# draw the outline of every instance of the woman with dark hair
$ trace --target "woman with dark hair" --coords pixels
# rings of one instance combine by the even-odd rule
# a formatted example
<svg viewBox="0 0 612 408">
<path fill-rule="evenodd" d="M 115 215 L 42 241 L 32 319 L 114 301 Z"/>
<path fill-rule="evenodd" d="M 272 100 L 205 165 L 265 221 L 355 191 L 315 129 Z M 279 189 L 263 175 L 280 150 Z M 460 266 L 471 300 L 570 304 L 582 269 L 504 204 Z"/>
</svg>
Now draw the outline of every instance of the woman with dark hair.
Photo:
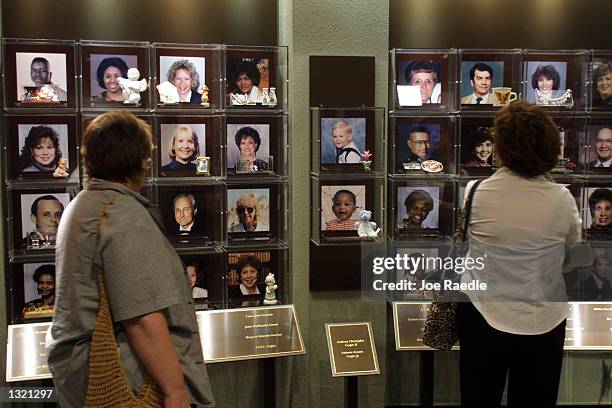
<svg viewBox="0 0 612 408">
<path fill-rule="evenodd" d="M 472 159 L 464 164 L 464 168 L 485 167 L 491 167 L 492 165 L 493 139 L 486 127 L 478 127 L 476 137 L 473 141 L 473 146 L 471 151 Z"/>
<path fill-rule="evenodd" d="M 592 104 L 594 106 L 608 106 L 612 105 L 612 63 L 601 63 L 593 71 L 593 88 L 594 86 Z"/>
<path fill-rule="evenodd" d="M 546 98 L 552 98 L 558 96 L 554 91 L 558 91 L 560 87 L 561 81 L 560 75 L 557 69 L 552 65 L 538 65 L 531 78 L 531 85 L 536 93 L 536 102 L 539 98 L 537 96 L 538 93 Z"/>
<path fill-rule="evenodd" d="M 121 102 L 125 100 L 122 89 L 117 79 L 118 77 L 127 78 L 128 66 L 123 59 L 116 57 L 110 57 L 102 60 L 98 66 L 96 74 L 98 85 L 105 90 L 99 94 L 91 97 L 93 101 L 98 101 Z"/>
<path fill-rule="evenodd" d="M 439 63 L 435 61 L 413 61 L 406 67 L 405 74 L 405 78 L 408 85 L 419 86 L 421 95 L 422 104 L 439 103 L 441 102 L 441 96 L 440 73 Z"/>
<path fill-rule="evenodd" d="M 53 172 L 57 167 L 62 157 L 62 153 L 59 144 L 59 137 L 55 130 L 47 126 L 39 125 L 31 128 L 25 140 L 19 159 L 21 173 L 28 172 Z"/>
<path fill-rule="evenodd" d="M 468 231 L 469 251 L 465 258 L 483 262 L 481 267 L 467 268 L 461 277 L 461 285 L 485 285 L 487 290 L 463 290 L 469 299 L 458 304 L 458 328 L 460 345 L 460 385 L 462 407 L 499 407 L 508 376 L 508 407 L 555 407 L 560 377 L 568 304 L 563 272 L 566 244 L 581 241 L 581 221 L 574 197 L 566 187 L 551 180 L 546 174 L 558 163 L 560 144 L 558 129 L 542 108 L 522 102 L 515 102 L 498 111 L 494 119 L 496 160 L 502 167 L 476 187 L 473 181 L 467 184 L 465 197 L 475 188 Z"/>
<path fill-rule="evenodd" d="M 166 75 L 168 82 L 172 83 L 176 88 L 179 94 L 180 102 L 201 103 L 201 95 L 197 91 L 200 85 L 199 76 L 194 64 L 190 61 L 183 58 L 172 63 Z"/>
<path fill-rule="evenodd" d="M 266 170 L 269 164 L 255 156 L 261 144 L 261 138 L 258 131 L 251 127 L 247 126 L 239 129 L 235 135 L 235 142 L 239 150 L 240 154 L 239 160 L 242 162 L 241 168 L 247 168 L 256 171 Z"/>
<path fill-rule="evenodd" d="M 422 224 L 434 207 L 434 202 L 432 197 L 427 191 L 420 189 L 413 190 L 405 199 L 404 204 L 406 211 L 407 217 L 402 220 L 399 226 L 400 231 L 423 228 Z"/>
<path fill-rule="evenodd" d="M 22 311 L 24 317 L 33 312 L 52 311 L 53 309 L 55 294 L 55 266 L 51 264 L 46 264 L 37 268 L 34 273 L 32 278 L 36 285 L 38 294 L 42 297 L 30 301 L 25 304 Z"/>
<path fill-rule="evenodd" d="M 239 286 L 233 288 L 230 297 L 237 300 L 250 297 L 260 297 L 262 292 L 259 289 L 260 280 L 261 264 L 258 258 L 252 255 L 239 256 L 236 266 L 236 273 L 238 274 L 238 278 L 240 282 Z"/>
<path fill-rule="evenodd" d="M 250 101 L 259 101 L 258 90 L 260 79 L 260 74 L 255 63 L 248 61 L 241 61 L 236 68 L 233 75 L 232 80 L 229 84 L 231 94 L 248 95 Z"/>
<path fill-rule="evenodd" d="M 612 191 L 606 188 L 597 188 L 590 196 L 588 200 L 589 208 L 591 215 L 592 223 L 588 230 L 592 233 L 612 233 Z"/>
<path fill-rule="evenodd" d="M 104 373 L 115 369 L 99 358 L 109 350 L 116 351 L 131 390 L 138 390 L 149 375 L 156 384 L 143 390 L 154 402 L 150 405 L 170 407 L 209 406 L 214 405 L 203 357 L 191 289 L 181 260 L 150 213 L 148 200 L 140 194 L 151 165 L 151 156 L 154 148 L 151 127 L 124 109 L 100 114 L 87 128 L 80 146 L 85 173 L 84 188 L 68 206 L 58 232 L 56 255 L 57 273 L 55 307 L 52 325 L 47 334 L 48 363 L 57 392 L 58 404 L 63 407 L 82 407 L 98 396 L 97 390 L 104 389 L 105 406 L 129 406 L 121 400 L 127 397 L 117 386 L 110 386 L 106 375 L 89 375 L 91 366 Z M 105 337 L 100 325 L 117 328 L 115 338 Z"/>
</svg>

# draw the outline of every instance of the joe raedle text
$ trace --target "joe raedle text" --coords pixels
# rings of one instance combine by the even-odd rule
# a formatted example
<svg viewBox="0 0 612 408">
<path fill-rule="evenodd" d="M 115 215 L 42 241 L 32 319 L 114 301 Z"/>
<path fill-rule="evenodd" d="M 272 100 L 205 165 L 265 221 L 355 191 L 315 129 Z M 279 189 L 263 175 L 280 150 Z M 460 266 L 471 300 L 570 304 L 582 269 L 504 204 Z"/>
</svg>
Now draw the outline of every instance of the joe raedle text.
<svg viewBox="0 0 612 408">
<path fill-rule="evenodd" d="M 434 291 L 446 290 L 451 291 L 487 291 L 487 284 L 478 280 L 474 280 L 470 282 L 455 282 L 451 280 L 444 280 L 441 282 L 430 282 L 424 281 L 416 282 L 405 280 L 401 280 L 398 282 L 385 282 L 382 280 L 373 280 L 373 289 L 379 291 L 411 291 L 415 290 Z"/>
</svg>

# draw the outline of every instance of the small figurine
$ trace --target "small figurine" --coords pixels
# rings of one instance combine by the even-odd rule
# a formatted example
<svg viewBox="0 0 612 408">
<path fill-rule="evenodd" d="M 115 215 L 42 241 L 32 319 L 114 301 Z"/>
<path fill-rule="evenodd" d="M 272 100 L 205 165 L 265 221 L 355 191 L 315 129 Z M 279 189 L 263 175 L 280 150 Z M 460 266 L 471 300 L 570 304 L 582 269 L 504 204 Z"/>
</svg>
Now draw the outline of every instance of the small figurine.
<svg viewBox="0 0 612 408">
<path fill-rule="evenodd" d="M 371 215 L 371 211 L 365 210 L 360 210 L 358 214 L 359 221 L 355 223 L 359 237 L 370 238 L 376 238 L 381 231 L 381 229 L 377 227 L 376 223 L 370 221 Z"/>
<path fill-rule="evenodd" d="M 140 76 L 140 71 L 136 68 L 130 68 L 127 74 L 128 78 L 126 79 L 119 76 L 117 79 L 120 85 L 123 90 L 124 104 L 138 104 L 141 98 L 139 93 L 145 91 L 148 87 L 147 81 L 145 79 L 137 80 Z"/>
<path fill-rule="evenodd" d="M 275 281 L 274 274 L 268 273 L 265 279 L 266 289 L 266 293 L 263 302 L 264 305 L 274 305 L 278 303 L 276 297 L 275 292 L 278 288 Z"/>
<path fill-rule="evenodd" d="M 277 105 L 277 102 L 276 89 L 275 87 L 271 87 L 270 90 L 269 98 L 270 98 L 269 106 L 273 106 L 273 107 Z"/>
<path fill-rule="evenodd" d="M 38 92 L 38 96 L 37 94 L 38 99 L 42 102 L 59 102 L 59 96 L 53 87 L 49 85 L 43 85 Z"/>
<path fill-rule="evenodd" d="M 69 176 L 69 174 L 67 166 L 67 160 L 63 158 L 59 160 L 58 166 L 53 173 L 53 177 L 59 178 L 62 177 L 64 178 Z"/>
<path fill-rule="evenodd" d="M 366 150 L 362 155 L 362 164 L 364 168 L 365 171 L 371 171 L 372 155 L 369 151 L 370 150 Z"/>
<path fill-rule="evenodd" d="M 230 95 L 230 104 L 233 105 L 248 105 L 249 103 L 249 96 L 246 94 L 241 94 L 233 93 L 231 94 Z"/>
<path fill-rule="evenodd" d="M 262 103 L 263 106 L 268 106 L 270 105 L 270 101 L 269 92 L 268 88 L 263 88 Z"/>
<path fill-rule="evenodd" d="M 202 94 L 201 99 L 201 106 L 205 107 L 209 107 L 210 106 L 208 92 L 209 94 L 209 89 L 203 82 L 198 90 L 198 93 Z"/>
<path fill-rule="evenodd" d="M 177 88 L 173 84 L 168 81 L 166 81 L 156 86 L 158 91 L 161 103 L 166 104 L 174 104 L 180 102 L 180 97 Z"/>
</svg>

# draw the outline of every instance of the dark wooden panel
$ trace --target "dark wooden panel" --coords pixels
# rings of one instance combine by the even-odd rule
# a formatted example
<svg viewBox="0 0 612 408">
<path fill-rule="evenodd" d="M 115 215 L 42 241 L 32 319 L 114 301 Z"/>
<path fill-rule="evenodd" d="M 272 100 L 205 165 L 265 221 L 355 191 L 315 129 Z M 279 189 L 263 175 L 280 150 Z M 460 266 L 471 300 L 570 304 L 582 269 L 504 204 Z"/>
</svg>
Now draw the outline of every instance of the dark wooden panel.
<svg viewBox="0 0 612 408">
<path fill-rule="evenodd" d="M 375 106 L 375 58 L 371 56 L 310 56 L 310 107 L 371 107 Z"/>
<path fill-rule="evenodd" d="M 177 1 L 161 0 L 5 0 L 2 3 L 3 37 L 108 40 L 132 40 L 156 42 L 195 43 L 218 43 L 248 45 L 277 45 L 277 0 L 183 0 Z"/>
<path fill-rule="evenodd" d="M 359 290 L 361 286 L 361 247 L 359 243 L 354 245 L 324 246 L 319 247 L 311 241 L 310 244 L 310 291 L 317 291 Z"/>
<path fill-rule="evenodd" d="M 612 10 L 612 2 L 608 0 L 514 0 L 497 1 L 487 0 L 390 0 L 389 48 L 514 48 L 569 49 L 609 49 L 612 32 L 609 15 Z"/>
</svg>

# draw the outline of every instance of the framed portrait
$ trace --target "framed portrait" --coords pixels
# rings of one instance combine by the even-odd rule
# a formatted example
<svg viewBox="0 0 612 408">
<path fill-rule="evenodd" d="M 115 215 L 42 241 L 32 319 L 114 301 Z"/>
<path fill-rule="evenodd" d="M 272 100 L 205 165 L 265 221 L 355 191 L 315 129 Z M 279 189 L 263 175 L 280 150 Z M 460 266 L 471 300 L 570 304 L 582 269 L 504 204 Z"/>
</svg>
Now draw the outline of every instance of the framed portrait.
<svg viewBox="0 0 612 408">
<path fill-rule="evenodd" d="M 366 118 L 361 117 L 348 117 L 338 118 L 321 118 L 320 127 L 321 137 L 321 164 L 356 164 L 360 165 L 363 158 L 362 154 L 366 149 Z"/>
<path fill-rule="evenodd" d="M 357 227 L 354 225 L 359 221 L 357 211 L 361 209 L 366 209 L 367 190 L 366 185 L 321 185 L 321 231 L 325 232 L 338 231 L 344 231 L 353 232 L 356 236 Z"/>
<path fill-rule="evenodd" d="M 591 105 L 593 110 L 607 110 L 612 109 L 612 55 L 607 58 L 600 58 L 594 57 L 592 65 L 592 98 Z"/>
<path fill-rule="evenodd" d="M 461 118 L 461 132 L 460 141 L 461 145 L 460 156 L 460 166 L 462 174 L 479 176 L 492 174 L 495 165 L 494 160 L 494 149 L 492 129 L 493 123 L 493 118 L 487 117 L 477 117 L 472 118 Z"/>
<path fill-rule="evenodd" d="M 20 313 L 22 317 L 27 318 L 52 317 L 55 294 L 55 265 L 52 261 L 45 263 L 29 263 L 23 264 L 23 302 Z"/>
<path fill-rule="evenodd" d="M 584 165 L 584 168 L 587 168 L 589 172 L 595 173 L 608 174 L 612 171 L 612 120 L 605 118 L 592 118 L 587 130 L 588 138 L 588 147 Z"/>
<path fill-rule="evenodd" d="M 461 86 L 460 97 L 461 105 L 488 105 L 489 109 L 493 104 L 493 100 L 492 87 L 504 87 L 504 61 L 463 61 L 461 64 Z"/>
<path fill-rule="evenodd" d="M 273 192 L 271 187 L 255 186 L 248 188 L 227 188 L 227 231 L 230 239 L 234 240 L 238 240 L 250 238 L 270 238 L 276 226 L 271 224 L 277 222 L 276 217 L 272 217 L 271 214 L 276 214 L 276 208 L 271 208 L 272 204 Z"/>
<path fill-rule="evenodd" d="M 135 104 L 124 104 L 126 97 L 120 84 L 118 78 L 127 78 L 128 69 L 136 68 L 140 75 L 136 81 L 144 79 L 148 81 L 149 77 L 149 51 L 147 43 L 136 43 L 108 42 L 98 43 L 94 41 L 81 41 L 82 74 L 82 106 L 92 108 L 98 107 L 103 108 L 114 105 L 129 108 L 143 109 L 149 107 L 149 89 L 140 93 L 140 101 Z"/>
<path fill-rule="evenodd" d="M 270 147 L 271 140 L 270 135 L 272 123 L 226 123 L 227 147 L 227 163 L 228 173 L 233 174 L 245 174 L 268 173 L 273 172 L 273 158 L 270 153 Z"/>
<path fill-rule="evenodd" d="M 208 305 L 221 305 L 224 299 L 225 273 L 224 256 L 221 254 L 195 255 L 181 255 L 192 291 L 191 295 L 196 306 L 196 310 L 206 309 Z"/>
<path fill-rule="evenodd" d="M 566 118 L 554 117 L 553 120 L 557 126 L 559 132 L 560 142 L 560 153 L 558 157 L 558 164 L 550 172 L 557 174 L 564 174 L 583 173 L 585 168 L 582 162 L 585 156 L 581 148 L 586 137 L 587 129 L 586 118 Z M 604 155 L 604 149 L 600 148 L 600 153 Z"/>
<path fill-rule="evenodd" d="M 454 119 L 446 117 L 408 118 L 395 118 L 396 137 L 395 144 L 392 154 L 395 158 L 393 172 L 416 174 L 425 174 L 429 168 L 425 163 L 425 168 L 420 165 L 431 160 L 441 163 L 442 167 L 437 169 L 436 174 L 451 174 L 455 172 L 452 151 L 453 140 L 448 139 L 454 130 Z"/>
<path fill-rule="evenodd" d="M 271 90 L 278 88 L 276 73 L 277 55 L 272 51 L 257 51 L 228 48 L 226 52 L 226 72 L 227 84 L 226 88 L 227 106 L 238 108 L 276 108 L 278 104 L 278 94 L 272 95 Z M 264 89 L 268 93 L 264 97 Z"/>
<path fill-rule="evenodd" d="M 212 241 L 219 238 L 218 232 L 220 227 L 219 216 L 220 211 L 218 201 L 222 196 L 221 188 L 214 186 L 159 186 L 158 191 L 158 206 L 161 212 L 165 232 L 169 239 L 178 244 L 211 245 Z"/>
<path fill-rule="evenodd" d="M 158 116 L 156 125 L 158 136 L 158 149 L 159 177 L 166 177 L 202 177 L 206 175 L 197 173 L 197 157 L 210 157 L 209 164 L 209 175 L 220 175 L 221 166 L 219 141 L 215 137 L 219 124 L 219 119 L 215 117 L 189 116 Z"/>
<path fill-rule="evenodd" d="M 583 198 L 582 208 L 583 220 L 583 225 L 587 231 L 587 237 L 591 239 L 610 239 L 612 236 L 612 188 L 607 185 L 584 187 L 582 196 Z"/>
<path fill-rule="evenodd" d="M 69 175 L 78 170 L 76 154 L 76 117 L 71 115 L 60 115 L 48 116 L 41 115 L 37 116 L 6 116 L 7 132 L 6 142 L 8 158 L 7 167 L 10 179 L 39 179 L 59 181 L 63 178 L 52 177 L 54 172 L 63 159 Z"/>
<path fill-rule="evenodd" d="M 32 190 L 16 191 L 13 192 L 13 217 L 15 221 L 12 225 L 13 231 L 13 248 L 18 249 L 45 249 L 54 247 L 60 221 L 63 213 L 70 200 L 70 194 L 61 189 L 49 189 L 49 190 L 34 192 Z"/>
<path fill-rule="evenodd" d="M 431 186 L 424 186 L 420 187 L 399 187 L 397 195 L 397 218 L 396 223 L 397 227 L 400 231 L 407 230 L 438 229 L 440 224 L 440 188 Z"/>
<path fill-rule="evenodd" d="M 266 286 L 264 281 L 268 273 L 274 273 L 277 284 L 281 283 L 278 287 L 282 287 L 282 283 L 279 281 L 280 275 L 279 271 L 275 270 L 274 265 L 273 253 L 270 251 L 253 251 L 249 252 L 231 252 L 227 254 L 228 297 L 231 306 L 240 307 L 248 307 L 259 306 L 265 295 L 266 291 Z M 276 292 L 277 299 L 281 299 L 279 292 Z"/>
<path fill-rule="evenodd" d="M 75 41 L 48 40 L 27 42 L 22 40 L 8 39 L 4 41 L 4 66 L 6 79 L 5 86 L 6 108 L 76 108 L 75 92 L 76 86 L 75 79 Z"/>
<path fill-rule="evenodd" d="M 544 96 L 550 98 L 557 98 L 562 96 L 565 92 L 567 88 L 567 67 L 568 63 L 565 61 L 528 61 L 526 64 L 526 83 L 525 94 L 527 102 L 538 104 L 544 104 L 536 97 L 536 89 Z"/>
</svg>

